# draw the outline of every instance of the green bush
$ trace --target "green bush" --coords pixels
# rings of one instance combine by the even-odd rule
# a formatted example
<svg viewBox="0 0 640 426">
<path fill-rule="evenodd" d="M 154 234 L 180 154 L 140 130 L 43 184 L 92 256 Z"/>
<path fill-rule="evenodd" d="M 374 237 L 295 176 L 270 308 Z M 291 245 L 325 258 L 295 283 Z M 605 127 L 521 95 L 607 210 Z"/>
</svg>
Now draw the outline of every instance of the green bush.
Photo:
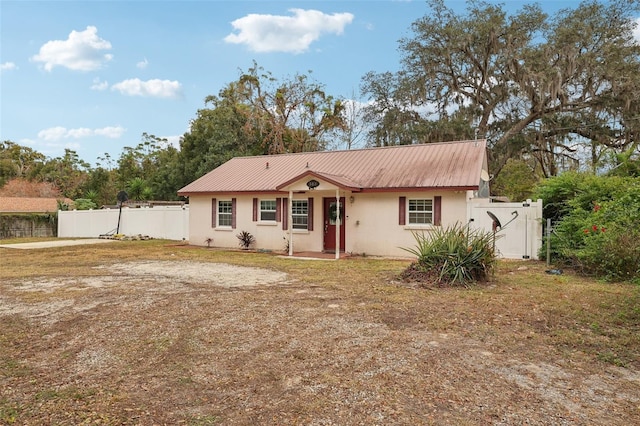
<svg viewBox="0 0 640 426">
<path fill-rule="evenodd" d="M 571 173 L 566 176 L 562 175 L 558 177 L 549 179 L 542 185 L 539 194 L 545 204 L 553 204 L 553 211 L 557 220 L 551 240 L 552 254 L 554 262 L 575 268 L 579 272 L 611 280 L 640 280 L 640 178 L 602 177 L 584 174 Z"/>
<path fill-rule="evenodd" d="M 75 208 L 78 210 L 88 210 L 97 208 L 97 205 L 91 199 L 79 198 L 74 200 Z"/>
<path fill-rule="evenodd" d="M 495 264 L 493 233 L 480 230 L 472 230 L 458 223 L 446 228 L 436 227 L 426 235 L 422 233 L 413 233 L 416 243 L 416 248 L 402 248 L 417 257 L 417 261 L 411 266 L 410 270 L 424 273 L 426 277 L 432 277 L 438 285 L 461 285 L 466 286 L 475 281 L 486 280 Z"/>
</svg>

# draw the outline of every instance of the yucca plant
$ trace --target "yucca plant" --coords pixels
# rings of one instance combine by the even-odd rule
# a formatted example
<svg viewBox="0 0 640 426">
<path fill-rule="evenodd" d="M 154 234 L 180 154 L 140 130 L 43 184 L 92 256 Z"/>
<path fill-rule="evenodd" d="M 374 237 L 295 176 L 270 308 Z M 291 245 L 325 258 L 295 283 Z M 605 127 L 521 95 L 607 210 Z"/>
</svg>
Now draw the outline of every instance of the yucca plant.
<svg viewBox="0 0 640 426">
<path fill-rule="evenodd" d="M 480 230 L 473 230 L 458 223 L 446 228 L 436 227 L 427 234 L 414 232 L 413 235 L 416 241 L 416 247 L 402 249 L 416 256 L 418 260 L 409 268 L 424 272 L 426 277 L 435 277 L 437 285 L 460 285 L 467 286 L 473 282 L 487 279 L 496 261 L 493 245 L 493 233 Z"/>
<path fill-rule="evenodd" d="M 251 245 L 255 243 L 255 238 L 252 234 L 247 231 L 241 231 L 240 233 L 236 235 L 239 241 L 240 246 L 245 250 L 249 249 Z"/>
</svg>

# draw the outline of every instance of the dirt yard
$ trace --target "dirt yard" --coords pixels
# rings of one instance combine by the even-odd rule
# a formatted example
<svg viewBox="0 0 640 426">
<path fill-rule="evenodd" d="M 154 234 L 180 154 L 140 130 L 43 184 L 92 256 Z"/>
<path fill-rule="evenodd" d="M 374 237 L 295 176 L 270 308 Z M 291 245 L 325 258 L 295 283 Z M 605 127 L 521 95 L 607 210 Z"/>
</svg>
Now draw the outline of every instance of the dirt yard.
<svg viewBox="0 0 640 426">
<path fill-rule="evenodd" d="M 592 303 L 621 303 L 620 292 L 636 290 L 618 287 L 596 299 L 580 298 L 565 276 L 551 278 L 542 271 L 543 265 L 505 266 L 496 281 L 472 290 L 426 290 L 397 281 L 397 275 L 408 262 L 373 259 L 351 259 L 337 262 L 286 260 L 263 254 L 229 254 L 140 243 L 117 243 L 141 252 L 133 254 L 110 245 L 88 249 L 70 248 L 54 252 L 1 249 L 0 294 L 0 424 L 33 425 L 441 425 L 640 425 L 640 375 L 637 349 L 612 359 L 598 355 L 611 341 L 590 352 L 589 347 L 607 340 L 604 321 L 584 314 L 592 311 Z M 553 295 L 535 296 L 535 285 L 545 279 L 548 287 L 562 287 Z M 521 287 L 512 285 L 519 275 L 527 276 Z"/>
</svg>

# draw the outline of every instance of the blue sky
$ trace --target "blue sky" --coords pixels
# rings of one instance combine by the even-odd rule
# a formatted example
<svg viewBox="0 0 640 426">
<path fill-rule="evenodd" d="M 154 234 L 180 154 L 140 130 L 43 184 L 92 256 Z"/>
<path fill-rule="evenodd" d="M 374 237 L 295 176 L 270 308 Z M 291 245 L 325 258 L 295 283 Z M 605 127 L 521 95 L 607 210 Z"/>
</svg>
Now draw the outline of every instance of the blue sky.
<svg viewBox="0 0 640 426">
<path fill-rule="evenodd" d="M 144 132 L 169 139 L 176 145 L 208 95 L 215 95 L 255 62 L 278 79 L 312 71 L 311 76 L 325 87 L 326 92 L 336 97 L 350 98 L 358 95 L 361 78 L 369 71 L 396 71 L 399 65 L 398 39 L 410 35 L 410 24 L 428 12 L 425 1 L 329 1 L 163 1 L 143 0 L 115 1 L 58 1 L 0 0 L 0 140 L 10 140 L 32 148 L 51 158 L 63 155 L 65 147 L 76 151 L 80 158 L 92 164 L 106 152 L 116 160 L 125 146 L 136 147 Z M 551 14 L 559 7 L 574 7 L 575 1 L 545 1 L 538 2 Z M 448 6 L 464 9 L 464 1 L 449 1 Z M 509 8 L 529 2 L 509 1 Z"/>
</svg>

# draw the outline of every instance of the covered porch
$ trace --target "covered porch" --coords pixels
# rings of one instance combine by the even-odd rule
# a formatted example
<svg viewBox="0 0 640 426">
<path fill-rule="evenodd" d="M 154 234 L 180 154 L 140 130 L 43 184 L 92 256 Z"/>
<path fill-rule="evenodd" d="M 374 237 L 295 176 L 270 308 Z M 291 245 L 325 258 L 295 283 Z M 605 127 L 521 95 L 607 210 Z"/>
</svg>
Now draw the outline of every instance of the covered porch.
<svg viewBox="0 0 640 426">
<path fill-rule="evenodd" d="M 328 175 L 309 170 L 278 186 L 278 191 L 288 191 L 289 206 L 287 210 L 288 220 L 288 257 L 305 257 L 337 260 L 349 256 L 345 254 L 346 229 L 345 225 L 346 211 L 345 197 L 361 190 L 358 185 L 343 177 Z M 322 200 L 323 252 L 295 252 L 295 233 L 292 228 L 294 210 L 293 205 L 294 196 L 302 194 Z"/>
</svg>

